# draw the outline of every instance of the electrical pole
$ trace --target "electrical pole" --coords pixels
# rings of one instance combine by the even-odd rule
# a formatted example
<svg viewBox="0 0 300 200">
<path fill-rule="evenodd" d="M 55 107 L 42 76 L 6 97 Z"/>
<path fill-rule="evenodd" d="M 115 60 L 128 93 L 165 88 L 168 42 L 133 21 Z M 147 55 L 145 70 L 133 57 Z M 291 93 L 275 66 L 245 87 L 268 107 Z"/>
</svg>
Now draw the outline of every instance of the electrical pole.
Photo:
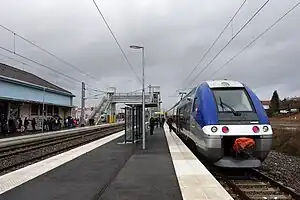
<svg viewBox="0 0 300 200">
<path fill-rule="evenodd" d="M 146 141 L 145 124 L 145 78 L 144 74 L 145 62 L 145 57 L 144 48 L 142 48 L 142 124 L 143 122 L 142 126 L 142 130 L 143 128 L 142 133 L 143 137 L 142 148 L 144 151 L 146 148 Z"/>
<path fill-rule="evenodd" d="M 81 110 L 80 123 L 82 127 L 85 123 L 84 122 L 85 106 L 85 84 L 86 83 L 82 82 L 82 91 L 81 106 Z"/>
</svg>

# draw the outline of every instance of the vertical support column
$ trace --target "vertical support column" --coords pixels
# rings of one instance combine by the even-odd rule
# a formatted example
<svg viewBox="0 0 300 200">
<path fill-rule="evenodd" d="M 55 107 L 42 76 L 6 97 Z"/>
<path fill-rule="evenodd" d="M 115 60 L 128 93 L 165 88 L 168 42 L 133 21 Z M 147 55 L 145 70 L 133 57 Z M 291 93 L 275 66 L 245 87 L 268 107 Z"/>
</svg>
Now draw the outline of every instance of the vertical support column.
<svg viewBox="0 0 300 200">
<path fill-rule="evenodd" d="M 149 85 L 149 96 L 150 98 L 149 99 L 151 104 L 153 102 L 153 98 L 152 87 L 153 86 Z M 151 108 L 148 108 L 149 114 L 149 120 L 151 118 L 152 114 L 151 110 L 152 112 Z"/>
<path fill-rule="evenodd" d="M 6 116 L 7 120 L 6 118 L 7 122 L 10 122 L 9 121 L 10 117 L 10 103 L 8 100 L 7 105 L 7 109 L 8 107 L 7 112 L 7 118 Z M 11 132 L 10 128 L 9 123 L 8 123 L 7 128 L 9 134 L 10 130 Z"/>
<path fill-rule="evenodd" d="M 139 108 L 139 122 L 140 120 L 139 124 L 140 122 L 140 126 L 139 139 L 141 137 L 142 131 L 142 110 L 143 109 Z"/>
<path fill-rule="evenodd" d="M 85 106 L 85 84 L 86 83 L 82 82 L 82 91 L 81 106 L 81 110 L 80 123 L 82 127 L 85 123 L 84 122 Z"/>
<path fill-rule="evenodd" d="M 134 137 L 135 135 L 135 141 L 137 138 L 138 133 L 139 129 L 139 124 L 138 115 L 139 111 L 138 113 L 139 109 L 139 107 L 136 107 L 135 112 L 135 118 L 136 124 L 135 133 Z"/>
<path fill-rule="evenodd" d="M 145 78 L 144 74 L 145 66 L 145 51 L 143 47 L 142 50 L 142 113 L 143 111 L 142 116 L 143 135 L 142 148 L 143 150 L 146 149 L 146 141 L 145 124 Z"/>
<path fill-rule="evenodd" d="M 125 107 L 125 141 L 124 141 L 126 145 L 127 137 L 126 139 L 128 126 L 127 116 L 128 118 L 127 113 L 128 107 Z"/>
<path fill-rule="evenodd" d="M 52 105 L 52 116 L 54 116 L 54 106 L 56 105 Z"/>
<path fill-rule="evenodd" d="M 140 126 L 141 128 L 140 119 L 140 115 L 139 117 L 140 113 L 140 109 L 138 106 L 137 111 L 137 115 L 136 113 L 137 117 L 137 130 L 136 139 L 138 139 L 140 134 Z"/>
<path fill-rule="evenodd" d="M 111 123 L 114 123 L 115 122 L 116 108 L 116 103 L 111 103 L 111 110 L 110 108 L 111 112 L 110 110 L 111 114 Z"/>
<path fill-rule="evenodd" d="M 134 143 L 134 133 L 135 131 L 134 132 L 135 126 L 135 118 L 134 120 L 135 116 L 134 114 L 135 108 L 136 107 L 132 107 L 132 117 L 131 115 L 132 121 L 132 143 Z"/>
<path fill-rule="evenodd" d="M 10 116 L 10 108 L 11 104 L 9 100 L 7 103 L 7 109 L 8 107 L 7 112 L 7 120 L 9 120 Z"/>
<path fill-rule="evenodd" d="M 44 122 L 45 108 L 45 102 L 44 104 L 45 98 L 45 86 L 43 89 L 43 96 L 42 111 L 42 132 L 44 132 Z"/>
</svg>

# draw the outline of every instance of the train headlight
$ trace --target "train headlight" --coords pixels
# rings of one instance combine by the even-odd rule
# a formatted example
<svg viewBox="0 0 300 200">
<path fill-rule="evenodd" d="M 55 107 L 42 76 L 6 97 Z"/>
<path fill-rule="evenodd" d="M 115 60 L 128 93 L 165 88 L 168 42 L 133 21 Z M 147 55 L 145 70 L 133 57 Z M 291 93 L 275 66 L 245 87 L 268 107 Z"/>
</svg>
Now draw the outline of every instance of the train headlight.
<svg viewBox="0 0 300 200">
<path fill-rule="evenodd" d="M 268 126 L 263 126 L 263 131 L 266 132 L 269 130 Z"/>
<path fill-rule="evenodd" d="M 213 133 L 217 132 L 218 128 L 215 126 L 214 125 L 211 129 L 211 130 Z"/>
</svg>

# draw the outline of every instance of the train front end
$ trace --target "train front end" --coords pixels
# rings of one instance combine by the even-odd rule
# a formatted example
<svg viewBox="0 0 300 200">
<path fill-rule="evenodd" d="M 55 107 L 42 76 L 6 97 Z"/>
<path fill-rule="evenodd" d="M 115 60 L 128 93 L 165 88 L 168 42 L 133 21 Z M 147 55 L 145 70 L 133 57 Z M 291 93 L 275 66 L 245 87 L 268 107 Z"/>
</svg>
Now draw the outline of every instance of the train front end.
<svg viewBox="0 0 300 200">
<path fill-rule="evenodd" d="M 222 167 L 237 168 L 253 168 L 260 167 L 262 162 L 267 156 L 270 151 L 272 143 L 272 129 L 265 111 L 259 99 L 250 88 L 239 82 L 233 81 L 222 80 L 220 81 L 208 81 L 203 85 L 199 87 L 198 94 L 200 98 L 196 119 L 201 126 L 203 133 L 205 148 L 205 153 L 208 158 L 213 161 L 215 165 Z"/>
</svg>

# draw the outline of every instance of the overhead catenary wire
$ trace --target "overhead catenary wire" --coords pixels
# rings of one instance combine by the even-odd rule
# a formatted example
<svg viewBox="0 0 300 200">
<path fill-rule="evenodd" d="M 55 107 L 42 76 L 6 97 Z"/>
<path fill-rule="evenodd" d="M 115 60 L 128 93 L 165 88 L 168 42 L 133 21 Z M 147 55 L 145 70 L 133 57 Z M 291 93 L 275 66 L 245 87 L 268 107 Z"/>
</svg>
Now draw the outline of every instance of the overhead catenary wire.
<svg viewBox="0 0 300 200">
<path fill-rule="evenodd" d="M 99 96 L 103 96 L 103 92 L 102 94 L 98 94 L 92 95 L 88 97 L 84 98 L 87 99 L 99 99 Z"/>
<path fill-rule="evenodd" d="M 92 86 L 88 84 L 85 85 L 89 86 L 92 91 L 99 92 L 106 93 L 106 91 L 99 89 L 95 88 Z"/>
<path fill-rule="evenodd" d="M 29 64 L 22 61 L 20 61 L 9 56 L 2 54 L 0 54 L 0 56 L 1 56 L 14 61 L 19 63 L 25 66 L 27 66 L 31 68 L 37 68 L 35 67 L 34 66 Z M 73 85 L 67 88 L 74 91 L 79 91 L 82 89 L 80 88 L 76 85 Z M 57 75 L 51 73 L 47 73 L 47 74 L 57 77 Z M 64 77 L 59 77 L 62 78 L 67 81 L 68 81 L 70 80 Z M 57 83 L 59 81 L 55 81 L 57 82 L 54 84 L 58 85 L 56 84 L 61 85 Z M 64 85 L 65 87 L 65 84 Z"/>
<path fill-rule="evenodd" d="M 38 62 L 32 59 L 28 58 L 27 57 L 20 54 L 12 51 L 2 46 L 0 46 L 0 50 L 1 49 L 8 52 L 13 54 L 24 59 L 36 64 L 52 71 L 57 73 L 74 81 L 80 83 L 84 82 L 80 80 L 72 77 L 57 70 L 53 69 L 52 68 L 48 66 Z M 91 89 L 98 91 L 104 92 L 105 91 L 95 88 L 92 86 L 86 83 L 86 85 L 91 87 Z"/>
<path fill-rule="evenodd" d="M 58 60 L 62 62 L 70 67 L 71 67 L 82 73 L 87 76 L 97 81 L 99 80 L 93 76 L 92 76 L 84 71 L 80 69 L 74 65 L 68 62 L 54 54 L 49 51 L 38 45 L 26 38 L 17 33 L 3 25 L 0 24 L 0 28 L 1 27 L 6 30 L 13 34 L 14 34 L 14 48 L 13 52 L 15 52 L 15 36 L 16 36 L 22 39 L 32 45 L 36 47 L 42 51 L 50 55 Z"/>
<path fill-rule="evenodd" d="M 20 54 L 12 51 L 2 46 L 0 46 L 0 48 L 8 52 L 18 56 L 24 59 L 36 64 L 48 69 L 52 71 L 62 75 L 69 78 L 70 79 L 80 83 L 83 82 L 79 80 L 63 73 L 57 70 L 53 69 L 46 65 L 40 63 L 32 59 L 28 58 L 27 57 Z"/>
<path fill-rule="evenodd" d="M 116 37 L 109 25 L 107 21 L 102 13 L 100 9 L 96 3 L 95 0 L 93 0 L 93 2 L 102 18 L 110 32 L 116 43 L 121 52 L 129 66 L 133 72 L 140 83 L 142 82 L 141 80 L 135 71 L 131 63 L 123 50 Z"/>
<path fill-rule="evenodd" d="M 269 2 L 271 0 L 266 0 L 268 1 L 265 1 L 263 5 L 253 14 L 249 20 L 247 20 L 247 21 L 237 32 L 226 44 L 210 61 L 208 63 L 192 80 L 188 85 L 190 85 L 195 81 L 197 77 L 203 73 L 205 69 L 207 69 L 211 64 L 224 50 L 241 32 L 254 18 Z"/>
<path fill-rule="evenodd" d="M 142 89 L 138 89 L 130 92 L 127 93 L 130 94 L 135 93 L 141 91 L 142 91 Z"/>
<path fill-rule="evenodd" d="M 215 45 L 220 38 L 231 23 L 239 12 L 243 7 L 245 4 L 247 0 L 244 0 L 243 3 L 242 3 L 234 14 L 226 25 L 222 30 L 218 36 L 207 50 L 198 63 L 189 74 L 187 77 L 187 78 L 184 79 L 183 84 L 188 80 L 193 73 L 199 66 L 206 57 L 207 55 Z"/>
<path fill-rule="evenodd" d="M 29 64 L 22 61 L 20 61 L 16 59 L 6 55 L 0 53 L 0 57 L 1 56 L 14 61 L 29 67 L 32 68 L 36 68 L 34 66 Z M 68 81 L 70 80 L 64 77 L 60 77 L 67 81 Z M 47 74 L 54 76 L 58 76 L 57 75 L 50 73 Z"/>
<path fill-rule="evenodd" d="M 283 15 L 279 18 L 270 26 L 266 29 L 264 31 L 251 41 L 242 49 L 234 56 L 230 58 L 227 62 L 217 69 L 212 75 L 215 75 L 217 73 L 227 65 L 231 62 L 243 52 L 247 49 L 253 44 L 260 38 L 270 30 L 285 17 L 290 13 L 296 8 L 300 5 L 300 2 L 298 2 Z"/>
</svg>

